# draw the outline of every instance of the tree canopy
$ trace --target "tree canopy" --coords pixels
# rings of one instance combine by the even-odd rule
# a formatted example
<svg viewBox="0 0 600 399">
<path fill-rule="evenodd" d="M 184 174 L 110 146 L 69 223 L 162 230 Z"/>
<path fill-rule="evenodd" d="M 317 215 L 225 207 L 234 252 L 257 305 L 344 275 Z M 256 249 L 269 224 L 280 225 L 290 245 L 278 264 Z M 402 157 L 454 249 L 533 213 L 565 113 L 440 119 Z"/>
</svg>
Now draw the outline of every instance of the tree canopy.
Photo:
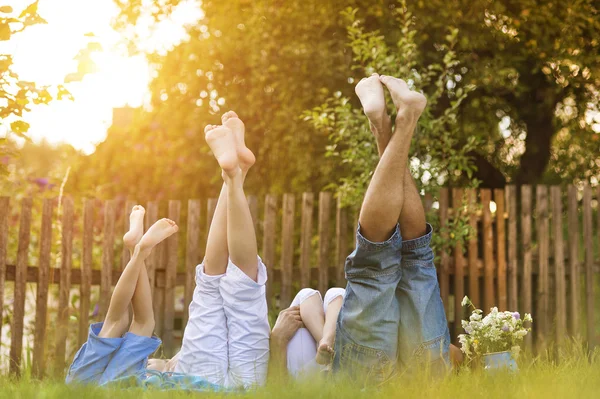
<svg viewBox="0 0 600 399">
<path fill-rule="evenodd" d="M 600 19 L 597 3 L 592 0 L 562 1 L 413 1 L 285 1 L 202 1 L 203 18 L 195 25 L 187 27 L 188 38 L 165 54 L 148 54 L 156 73 L 152 85 L 152 111 L 139 112 L 132 127 L 113 129 L 79 175 L 79 182 L 97 182 L 111 194 L 140 190 L 148 195 L 195 196 L 213 193 L 209 177 L 218 177 L 216 166 L 203 140 L 203 126 L 219 122 L 219 114 L 233 108 L 246 123 L 249 147 L 257 153 L 258 163 L 249 181 L 252 192 L 315 191 L 336 182 L 356 178 L 360 172 L 350 164 L 357 159 L 326 156 L 340 136 L 314 122 L 323 115 L 313 114 L 334 98 L 345 99 L 353 118 L 349 135 L 365 132 L 353 86 L 363 73 L 378 69 L 403 75 L 420 86 L 417 78 L 431 66 L 442 66 L 423 88 L 431 95 L 439 87 L 444 93 L 429 107 L 433 120 L 451 112 L 452 118 L 442 126 L 422 125 L 419 158 L 427 164 L 427 155 L 437 162 L 456 153 L 454 174 L 468 181 L 476 178 L 485 186 L 501 186 L 507 182 L 530 183 L 599 178 L 600 164 L 597 158 L 600 126 L 599 101 L 600 73 L 599 43 Z M 123 29 L 137 21 L 147 2 L 117 2 L 123 10 L 115 25 Z M 364 34 L 359 55 L 351 38 L 353 22 L 342 15 L 352 8 Z M 154 3 L 149 11 L 158 21 L 168 15 L 179 2 L 166 0 Z M 446 153 L 436 152 L 434 127 L 451 139 Z M 400 54 L 410 48 L 399 45 L 409 33 L 413 54 Z M 409 17 L 410 31 L 395 16 L 399 13 Z M 411 67 L 397 64 L 403 60 L 411 60 Z M 121 156 L 124 146 L 131 152 L 128 157 Z M 437 163 L 438 167 L 449 168 L 449 163 Z"/>
</svg>

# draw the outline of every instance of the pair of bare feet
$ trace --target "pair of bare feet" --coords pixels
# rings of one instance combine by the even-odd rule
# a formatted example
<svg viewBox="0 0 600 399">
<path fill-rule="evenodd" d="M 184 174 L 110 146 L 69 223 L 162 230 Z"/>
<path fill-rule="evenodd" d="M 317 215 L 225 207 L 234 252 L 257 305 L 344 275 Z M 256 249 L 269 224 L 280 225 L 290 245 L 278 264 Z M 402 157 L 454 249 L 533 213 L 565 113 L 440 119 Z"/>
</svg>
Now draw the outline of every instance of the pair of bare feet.
<svg viewBox="0 0 600 399">
<path fill-rule="evenodd" d="M 255 155 L 245 146 L 245 126 L 236 113 L 231 110 L 222 115 L 222 125 L 208 125 L 205 129 L 205 138 L 223 172 L 225 178 L 232 178 L 239 174 L 244 177 L 250 168 L 255 162 Z"/>
<path fill-rule="evenodd" d="M 377 143 L 381 155 L 389 142 L 392 135 L 392 122 L 390 117 L 387 112 L 384 93 L 384 86 L 387 87 L 397 111 L 396 124 L 401 123 L 416 123 L 416 121 L 423 111 L 427 103 L 425 96 L 418 92 L 410 90 L 407 83 L 401 79 L 374 73 L 370 77 L 362 79 L 356 86 L 355 91 L 360 101 L 366 115 L 370 123 L 371 130 L 376 138 Z"/>
<path fill-rule="evenodd" d="M 137 247 L 142 254 L 147 254 L 159 243 L 178 231 L 178 227 L 174 221 L 164 218 L 159 220 L 152 225 L 144 235 L 144 221 L 145 209 L 140 205 L 135 205 L 132 209 L 130 216 L 130 230 L 124 235 L 123 240 L 125 247 L 132 251 Z"/>
</svg>

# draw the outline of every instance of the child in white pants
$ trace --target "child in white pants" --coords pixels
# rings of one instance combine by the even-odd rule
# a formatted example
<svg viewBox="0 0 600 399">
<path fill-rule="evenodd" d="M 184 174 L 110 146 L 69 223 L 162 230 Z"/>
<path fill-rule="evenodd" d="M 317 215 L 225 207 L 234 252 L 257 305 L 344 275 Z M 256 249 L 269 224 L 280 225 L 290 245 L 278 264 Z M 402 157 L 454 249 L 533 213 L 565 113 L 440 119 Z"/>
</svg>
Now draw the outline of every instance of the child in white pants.
<svg viewBox="0 0 600 399">
<path fill-rule="evenodd" d="M 184 332 L 183 343 L 174 366 L 174 371 L 201 377 L 209 382 L 227 388 L 246 388 L 264 384 L 268 369 L 270 331 L 265 290 L 267 277 L 266 268 L 258 256 L 254 225 L 243 189 L 243 183 L 249 168 L 255 163 L 255 158 L 244 142 L 245 126 L 233 111 L 223 114 L 221 126 L 207 126 L 205 130 L 206 139 L 221 168 L 224 181 L 209 231 L 204 262 L 196 268 L 196 286 L 189 309 L 189 320 Z"/>
</svg>

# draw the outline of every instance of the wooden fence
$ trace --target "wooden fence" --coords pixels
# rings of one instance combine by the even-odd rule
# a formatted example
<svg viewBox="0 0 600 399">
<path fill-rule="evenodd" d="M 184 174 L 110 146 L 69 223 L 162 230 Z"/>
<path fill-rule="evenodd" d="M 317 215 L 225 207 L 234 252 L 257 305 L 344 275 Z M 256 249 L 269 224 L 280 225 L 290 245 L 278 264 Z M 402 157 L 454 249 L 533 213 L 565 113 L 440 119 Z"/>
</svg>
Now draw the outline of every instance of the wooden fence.
<svg viewBox="0 0 600 399">
<path fill-rule="evenodd" d="M 595 311 L 598 265 L 595 257 L 593 209 L 600 198 L 600 188 L 594 201 L 590 185 L 580 189 L 570 186 L 565 194 L 559 187 L 508 186 L 505 190 L 479 190 L 443 189 L 437 199 L 425 196 L 426 209 L 437 209 L 442 234 L 454 234 L 447 228 L 455 217 L 466 217 L 475 234 L 465 243 L 439 252 L 436 261 L 441 292 L 453 338 L 461 333 L 460 322 L 467 315 L 460 303 L 466 293 L 479 308 L 496 307 L 534 314 L 534 328 L 525 343 L 527 349 L 543 350 L 551 342 L 562 344 L 567 337 L 579 337 L 593 347 L 596 339 L 599 312 Z M 30 265 L 33 199 L 25 198 L 17 202 L 0 196 L 0 313 L 3 308 L 7 282 L 13 282 L 14 302 L 10 328 L 10 372 L 19 375 L 23 350 L 26 286 L 31 282 L 36 288 L 35 319 L 32 362 L 33 372 L 41 377 L 50 369 L 61 372 L 74 355 L 67 352 L 70 315 L 77 318 L 77 342 L 70 342 L 70 347 L 76 348 L 86 340 L 89 322 L 104 319 L 112 288 L 130 257 L 122 245 L 121 236 L 128 228 L 128 212 L 135 203 L 130 201 L 63 198 L 58 213 L 56 199 L 41 200 L 41 226 L 36 250 L 38 265 Z M 269 269 L 267 295 L 272 309 L 285 307 L 301 287 L 314 286 L 322 292 L 332 285 L 345 286 L 343 268 L 345 257 L 353 248 L 357 213 L 336 203 L 331 193 L 320 192 L 317 202 L 314 193 L 285 194 L 281 197 L 268 195 L 260 202 L 255 196 L 248 199 L 258 233 L 261 255 Z M 183 206 L 182 201 L 172 200 L 166 204 L 155 201 L 146 202 L 146 227 L 164 215 L 180 224 L 180 231 L 156 249 L 147 263 L 153 291 L 157 335 L 162 338 L 166 356 L 174 353 L 187 318 L 187 307 L 193 294 L 195 267 L 203 257 L 203 246 L 216 204 L 216 199 L 201 200 L 193 199 Z M 49 314 L 48 298 L 50 285 L 59 285 L 55 314 Z M 11 263 L 7 249 L 10 237 L 18 240 L 15 261 Z M 176 290 L 183 290 L 183 312 L 176 312 Z M 53 342 L 46 341 L 50 319 L 55 330 Z M 97 304 L 93 303 L 92 289 L 99 286 Z M 76 293 L 80 299 L 71 302 Z"/>
</svg>

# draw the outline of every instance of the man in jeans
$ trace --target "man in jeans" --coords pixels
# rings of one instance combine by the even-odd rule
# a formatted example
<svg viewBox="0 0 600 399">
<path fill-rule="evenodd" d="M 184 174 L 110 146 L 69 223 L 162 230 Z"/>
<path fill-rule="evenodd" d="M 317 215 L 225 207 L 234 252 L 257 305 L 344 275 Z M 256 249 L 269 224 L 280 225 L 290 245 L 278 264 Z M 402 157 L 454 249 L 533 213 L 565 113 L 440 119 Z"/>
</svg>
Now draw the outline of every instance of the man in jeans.
<svg viewBox="0 0 600 399">
<path fill-rule="evenodd" d="M 450 338 L 430 246 L 432 228 L 425 220 L 424 208 L 408 167 L 409 148 L 414 130 L 427 102 L 422 94 L 409 89 L 405 80 L 375 74 L 357 84 L 356 91 L 377 141 L 380 159 L 366 193 L 359 216 L 356 249 L 347 259 L 345 269 L 348 282 L 344 301 L 339 315 L 335 345 L 334 369 L 351 375 L 356 382 L 381 383 L 390 378 L 396 371 L 398 364 L 402 367 L 424 365 L 435 370 L 445 368 L 448 363 Z M 391 120 L 385 108 L 384 84 L 389 91 L 397 111 L 393 133 Z"/>
</svg>

